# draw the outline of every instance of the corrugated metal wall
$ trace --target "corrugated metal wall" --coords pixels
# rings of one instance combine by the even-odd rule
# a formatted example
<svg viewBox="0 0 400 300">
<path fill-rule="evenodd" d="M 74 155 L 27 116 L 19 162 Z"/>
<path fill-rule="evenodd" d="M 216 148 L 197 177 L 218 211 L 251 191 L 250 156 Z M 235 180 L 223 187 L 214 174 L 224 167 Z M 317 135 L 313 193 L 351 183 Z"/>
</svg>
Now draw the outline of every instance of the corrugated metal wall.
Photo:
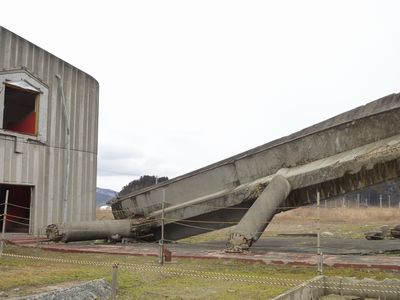
<svg viewBox="0 0 400 300">
<path fill-rule="evenodd" d="M 31 233 L 48 224 L 62 221 L 62 212 L 65 175 L 65 156 L 67 152 L 65 148 L 65 120 L 63 116 L 62 102 L 57 80 L 55 75 L 59 74 L 63 79 L 65 95 L 70 114 L 70 130 L 71 138 L 68 221 L 93 220 L 95 216 L 95 202 L 98 134 L 98 119 L 99 89 L 98 82 L 92 77 L 33 44 L 0 26 L 0 71 L 13 69 L 24 68 L 45 83 L 49 88 L 47 126 L 47 142 L 43 144 L 25 139 L 22 143 L 22 154 L 14 153 L 15 137 L 0 132 L 0 183 L 33 185 L 34 190 L 31 213 Z"/>
</svg>

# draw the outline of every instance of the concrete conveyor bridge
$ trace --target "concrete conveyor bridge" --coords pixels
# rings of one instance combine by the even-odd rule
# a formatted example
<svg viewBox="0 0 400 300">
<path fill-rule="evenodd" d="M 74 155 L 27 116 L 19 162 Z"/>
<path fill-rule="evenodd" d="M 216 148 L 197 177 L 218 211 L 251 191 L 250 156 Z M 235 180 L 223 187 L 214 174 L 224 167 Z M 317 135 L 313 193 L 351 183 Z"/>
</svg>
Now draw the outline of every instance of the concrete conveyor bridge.
<svg viewBox="0 0 400 300">
<path fill-rule="evenodd" d="M 67 224 L 51 225 L 50 236 L 55 239 L 68 240 L 76 240 L 77 233 L 86 228 L 87 232 L 101 232 L 100 228 L 110 226 L 111 229 L 96 236 L 116 234 L 122 236 L 138 238 L 160 239 L 162 204 L 164 199 L 165 239 L 175 240 L 234 225 L 229 241 L 232 248 L 246 249 L 257 240 L 275 214 L 288 209 L 315 203 L 318 191 L 323 199 L 344 194 L 388 180 L 400 177 L 400 94 L 392 94 L 287 136 L 195 171 L 113 200 L 112 207 L 114 217 L 120 221 L 125 230 L 117 233 L 106 221 L 102 226 L 97 222 L 83 222 L 79 224 Z"/>
</svg>

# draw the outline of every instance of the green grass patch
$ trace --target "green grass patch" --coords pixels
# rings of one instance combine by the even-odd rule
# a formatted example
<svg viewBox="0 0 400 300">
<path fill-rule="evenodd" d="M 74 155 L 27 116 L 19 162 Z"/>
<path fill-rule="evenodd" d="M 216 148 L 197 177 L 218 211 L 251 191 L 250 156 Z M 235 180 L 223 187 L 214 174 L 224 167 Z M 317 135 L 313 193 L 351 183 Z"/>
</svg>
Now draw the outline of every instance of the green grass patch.
<svg viewBox="0 0 400 300">
<path fill-rule="evenodd" d="M 257 263 L 252 264 L 229 260 L 174 259 L 172 263 L 166 264 L 161 270 L 181 271 L 185 275 L 155 272 L 150 267 L 160 270 L 156 257 L 144 257 L 100 254 L 66 253 L 47 251 L 35 248 L 26 248 L 7 245 L 4 253 L 70 260 L 87 261 L 92 261 L 111 264 L 118 262 L 121 266 L 118 272 L 119 299 L 266 299 L 276 296 L 293 286 L 278 285 L 276 280 L 283 279 L 292 279 L 302 281 L 310 279 L 316 275 L 315 267 L 299 267 L 268 265 Z M 0 271 L 3 276 L 0 282 L 0 289 L 4 295 L 13 296 L 20 296 L 50 290 L 49 286 L 61 286 L 66 283 L 76 283 L 101 278 L 111 279 L 111 266 L 88 265 L 65 262 L 57 262 L 2 256 L 0 260 Z M 326 275 L 349 276 L 360 278 L 368 277 L 378 279 L 400 277 L 397 273 L 369 270 L 339 269 L 325 268 Z M 214 273 L 231 274 L 243 276 L 250 276 L 269 277 L 268 281 L 276 283 L 268 284 L 227 280 L 221 278 Z M 213 272 L 213 278 L 207 278 L 189 275 L 188 270 L 206 272 Z M 123 264 L 132 264 L 144 267 L 144 270 L 122 268 Z"/>
</svg>

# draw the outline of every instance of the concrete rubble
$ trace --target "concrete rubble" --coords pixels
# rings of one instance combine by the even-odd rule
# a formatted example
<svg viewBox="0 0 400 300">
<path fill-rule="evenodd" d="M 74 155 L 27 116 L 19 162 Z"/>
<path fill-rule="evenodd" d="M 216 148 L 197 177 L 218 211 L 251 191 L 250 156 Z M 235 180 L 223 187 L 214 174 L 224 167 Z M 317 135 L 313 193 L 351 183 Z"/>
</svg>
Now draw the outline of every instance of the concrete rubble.
<svg viewBox="0 0 400 300">
<path fill-rule="evenodd" d="M 64 289 L 59 289 L 52 291 L 44 293 L 15 298 L 9 298 L 15 300 L 62 300 L 66 299 L 73 300 L 86 300 L 97 299 L 99 300 L 104 299 L 109 299 L 111 295 L 111 287 L 109 283 L 104 279 L 100 279 L 87 282 Z"/>
</svg>

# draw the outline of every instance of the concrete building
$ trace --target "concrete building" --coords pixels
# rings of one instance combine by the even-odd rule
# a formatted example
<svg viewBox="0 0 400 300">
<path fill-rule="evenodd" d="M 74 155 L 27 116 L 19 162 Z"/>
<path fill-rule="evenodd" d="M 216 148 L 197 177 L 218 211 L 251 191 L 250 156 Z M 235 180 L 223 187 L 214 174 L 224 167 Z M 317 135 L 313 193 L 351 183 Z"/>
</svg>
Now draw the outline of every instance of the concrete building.
<svg viewBox="0 0 400 300">
<path fill-rule="evenodd" d="M 4 28 L 0 26 L 0 215 L 4 212 L 6 194 L 8 194 L 8 214 L 6 230 L 10 232 L 23 232 L 36 233 L 47 224 L 65 221 L 73 222 L 91 220 L 95 220 L 95 205 L 98 129 L 99 84 L 94 78 L 55 56 Z"/>
</svg>

